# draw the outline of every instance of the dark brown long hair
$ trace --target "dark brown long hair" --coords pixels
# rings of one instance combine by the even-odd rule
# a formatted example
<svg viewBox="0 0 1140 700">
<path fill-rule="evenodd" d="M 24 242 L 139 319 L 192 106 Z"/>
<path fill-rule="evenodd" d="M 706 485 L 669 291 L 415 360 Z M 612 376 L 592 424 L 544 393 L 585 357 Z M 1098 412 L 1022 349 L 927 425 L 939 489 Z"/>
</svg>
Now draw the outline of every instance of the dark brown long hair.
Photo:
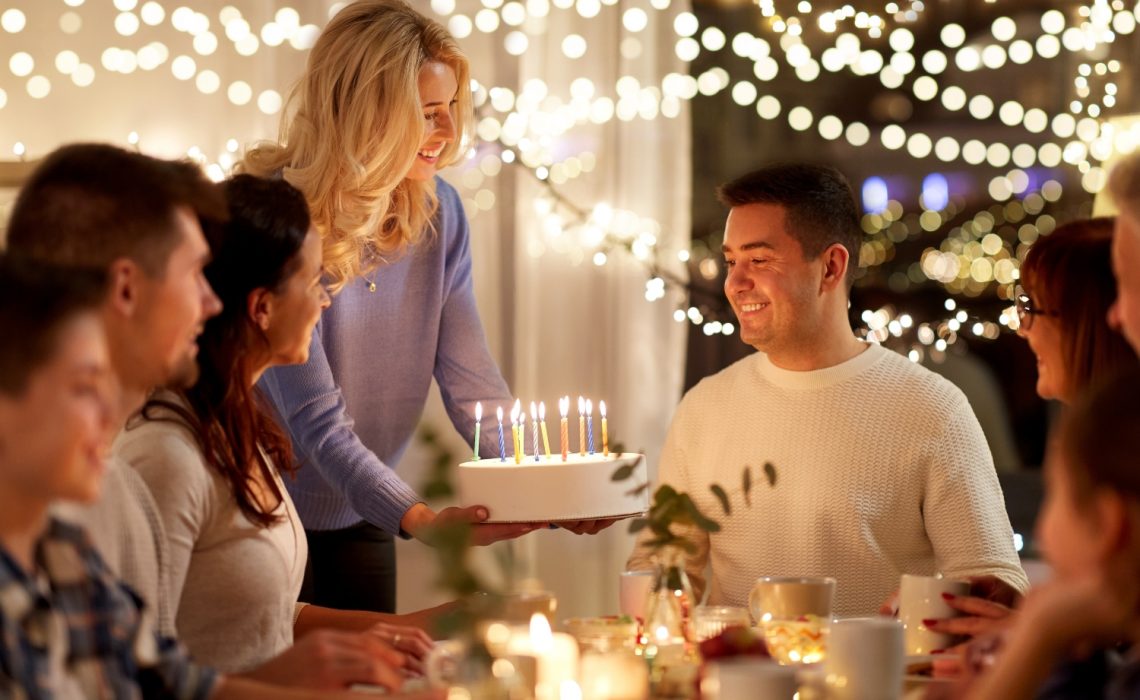
<svg viewBox="0 0 1140 700">
<path fill-rule="evenodd" d="M 1140 400 L 1140 368 L 1133 368 L 1104 381 L 1099 382 L 1083 395 L 1064 417 L 1055 447 L 1061 452 L 1065 469 L 1072 479 L 1078 500 L 1086 500 L 1090 494 L 1101 488 L 1111 489 L 1131 500 L 1140 500 L 1140 471 L 1137 467 L 1137 456 L 1140 452 Z"/>
<path fill-rule="evenodd" d="M 1030 249 L 1020 270 L 1022 284 L 1036 305 L 1055 314 L 1061 330 L 1062 356 L 1066 366 L 1071 387 L 1077 393 L 1138 363 L 1136 354 L 1123 337 L 1108 325 L 1107 314 L 1117 295 L 1117 287 L 1111 266 L 1111 245 L 1114 221 L 1110 216 L 1066 223 L 1037 241 Z"/>
<path fill-rule="evenodd" d="M 141 411 L 145 420 L 169 420 L 170 413 L 191 428 L 208 464 L 228 480 L 240 510 L 254 523 L 265 528 L 281 520 L 274 512 L 283 497 L 273 476 L 273 465 L 290 475 L 294 469 L 290 441 L 277 423 L 264 397 L 252 384 L 251 359 L 268 350 L 268 341 L 262 330 L 248 317 L 248 297 L 256 289 L 279 290 L 301 263 L 299 255 L 311 222 L 303 194 L 284 181 L 238 175 L 223 184 L 230 215 L 229 223 L 206 231 L 213 258 L 205 270 L 206 277 L 223 304 L 223 312 L 208 321 L 199 342 L 200 375 L 196 386 L 179 392 L 191 409 L 153 397 Z M 258 477 L 274 491 L 276 504 L 260 504 L 254 489 Z"/>
</svg>

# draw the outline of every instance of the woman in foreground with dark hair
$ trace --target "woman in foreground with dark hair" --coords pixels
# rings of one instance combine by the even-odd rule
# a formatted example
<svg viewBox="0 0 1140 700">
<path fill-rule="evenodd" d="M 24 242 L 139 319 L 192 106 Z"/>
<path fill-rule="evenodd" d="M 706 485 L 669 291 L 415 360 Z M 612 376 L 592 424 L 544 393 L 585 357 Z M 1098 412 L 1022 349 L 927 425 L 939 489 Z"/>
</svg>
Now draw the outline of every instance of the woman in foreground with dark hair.
<svg viewBox="0 0 1140 700">
<path fill-rule="evenodd" d="M 430 648 L 431 639 L 422 629 L 428 618 L 332 610 L 297 604 L 308 553 L 305 533 L 281 477 L 294 469 L 290 443 L 254 384 L 270 366 L 305 363 L 313 330 L 330 300 L 322 282 L 321 246 L 302 195 L 287 183 L 240 175 L 224 183 L 231 221 L 207 235 L 214 258 L 204 272 L 225 308 L 207 323 L 200 339 L 200 378 L 192 389 L 154 394 L 120 440 L 121 453 L 143 477 L 158 503 L 169 541 L 170 561 L 166 563 L 168 594 L 175 608 L 179 636 L 197 658 L 227 671 L 242 671 L 266 662 L 311 629 L 328 628 L 371 633 L 398 649 L 413 669 Z M 399 687 L 399 673 L 393 673 L 391 687 Z M 372 675 L 362 668 L 358 679 Z"/>
</svg>

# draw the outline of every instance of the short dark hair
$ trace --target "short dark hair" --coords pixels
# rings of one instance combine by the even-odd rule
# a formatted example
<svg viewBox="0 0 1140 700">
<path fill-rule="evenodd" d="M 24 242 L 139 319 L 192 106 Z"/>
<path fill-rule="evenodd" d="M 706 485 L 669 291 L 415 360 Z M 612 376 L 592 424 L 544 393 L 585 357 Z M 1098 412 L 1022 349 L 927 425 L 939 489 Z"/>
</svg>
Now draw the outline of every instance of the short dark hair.
<svg viewBox="0 0 1140 700">
<path fill-rule="evenodd" d="M 787 234 L 800 242 L 805 259 L 814 259 L 830 246 L 839 243 L 849 252 L 848 280 L 852 280 L 851 273 L 858 265 L 862 237 L 854 195 L 846 177 L 833 167 L 796 163 L 777 163 L 753 171 L 720 186 L 717 191 L 718 200 L 729 208 L 754 204 L 773 204 L 782 206 L 785 210 Z"/>
<path fill-rule="evenodd" d="M 202 223 L 226 218 L 225 200 L 215 184 L 206 178 L 199 167 L 191 162 L 161 160 L 106 144 L 83 143 L 64 146 L 48 155 L 23 186 L 15 202 L 8 225 L 7 248 L 11 254 L 61 265 L 104 268 L 118 258 L 128 258 L 136 262 L 151 276 L 160 276 L 177 241 L 174 224 L 176 208 L 190 207 Z"/>
<path fill-rule="evenodd" d="M 55 354 L 58 332 L 65 323 L 84 313 L 96 312 L 106 298 L 106 271 L 98 268 L 67 268 L 0 255 L 0 330 L 6 337 L 0 344 L 0 393 L 12 396 L 23 394 L 31 374 Z"/>
<path fill-rule="evenodd" d="M 1060 329 L 1061 351 L 1073 389 L 1079 392 L 1111 375 L 1138 364 L 1137 356 L 1125 339 L 1108 325 L 1107 313 L 1117 297 L 1117 287 L 1111 265 L 1111 244 L 1115 220 L 1109 216 L 1067 223 L 1037 240 L 1028 251 L 1020 270 L 1020 281 L 1036 305 L 1055 314 Z"/>
</svg>

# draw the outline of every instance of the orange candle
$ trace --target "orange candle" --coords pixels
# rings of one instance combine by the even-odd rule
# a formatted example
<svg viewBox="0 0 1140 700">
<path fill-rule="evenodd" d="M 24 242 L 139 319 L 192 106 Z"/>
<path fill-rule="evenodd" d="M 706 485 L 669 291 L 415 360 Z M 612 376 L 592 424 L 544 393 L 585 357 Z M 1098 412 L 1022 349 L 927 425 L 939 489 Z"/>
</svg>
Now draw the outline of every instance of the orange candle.
<svg viewBox="0 0 1140 700">
<path fill-rule="evenodd" d="M 559 399 L 559 408 L 561 416 L 560 444 L 563 463 L 567 460 L 568 452 L 568 425 L 567 416 L 569 408 L 569 396 Z"/>
</svg>

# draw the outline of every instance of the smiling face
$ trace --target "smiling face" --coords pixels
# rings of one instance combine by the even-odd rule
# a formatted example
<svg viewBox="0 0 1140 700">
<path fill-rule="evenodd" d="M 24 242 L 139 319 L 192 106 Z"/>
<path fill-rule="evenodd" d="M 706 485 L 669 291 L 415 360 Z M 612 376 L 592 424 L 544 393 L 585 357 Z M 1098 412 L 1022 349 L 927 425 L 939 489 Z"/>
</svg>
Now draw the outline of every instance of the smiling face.
<svg viewBox="0 0 1140 700">
<path fill-rule="evenodd" d="M 1112 265 L 1118 286 L 1118 297 L 1110 309 L 1108 318 L 1111 326 L 1122 333 L 1136 352 L 1140 354 L 1140 224 L 1127 212 L 1116 217 L 1115 228 L 1112 245 Z"/>
<path fill-rule="evenodd" d="M 821 284 L 821 267 L 805 259 L 801 244 L 786 232 L 786 211 L 781 205 L 756 203 L 733 207 L 728 216 L 723 247 L 726 269 L 725 293 L 738 319 L 742 341 L 771 356 L 793 353 L 811 342 L 823 313 L 819 292 Z"/>
<path fill-rule="evenodd" d="M 414 162 L 407 176 L 411 180 L 426 181 L 435 176 L 440 155 L 446 145 L 455 141 L 457 134 L 455 122 L 455 110 L 457 102 L 458 85 L 455 72 L 450 66 L 438 61 L 428 61 L 420 68 L 418 83 L 424 122 L 423 137 Z"/>
<path fill-rule="evenodd" d="M 1027 317 L 1028 324 L 1023 323 L 1018 332 L 1026 341 L 1036 357 L 1038 377 L 1036 387 L 1037 394 L 1044 399 L 1053 399 L 1070 404 L 1072 397 L 1071 385 L 1063 355 L 1061 326 L 1056 318 L 1042 314 Z M 1027 290 L 1027 294 L 1032 298 L 1032 293 Z"/>
<path fill-rule="evenodd" d="M 321 243 L 319 234 L 314 227 L 308 233 L 301 249 L 297 254 L 299 261 L 292 275 L 282 283 L 278 292 L 271 294 L 270 311 L 267 315 L 265 331 L 273 365 L 304 364 L 308 359 L 312 332 L 320 317 L 321 312 L 330 305 L 331 300 L 322 282 L 322 270 Z"/>
<path fill-rule="evenodd" d="M 24 390 L 16 397 L 0 393 L 0 475 L 0 487 L 25 497 L 46 503 L 55 500 L 89 502 L 98 497 L 111 437 L 111 385 L 107 345 L 102 323 L 94 312 L 79 315 L 62 324 L 56 333 L 53 354 L 31 372 Z"/>
</svg>

